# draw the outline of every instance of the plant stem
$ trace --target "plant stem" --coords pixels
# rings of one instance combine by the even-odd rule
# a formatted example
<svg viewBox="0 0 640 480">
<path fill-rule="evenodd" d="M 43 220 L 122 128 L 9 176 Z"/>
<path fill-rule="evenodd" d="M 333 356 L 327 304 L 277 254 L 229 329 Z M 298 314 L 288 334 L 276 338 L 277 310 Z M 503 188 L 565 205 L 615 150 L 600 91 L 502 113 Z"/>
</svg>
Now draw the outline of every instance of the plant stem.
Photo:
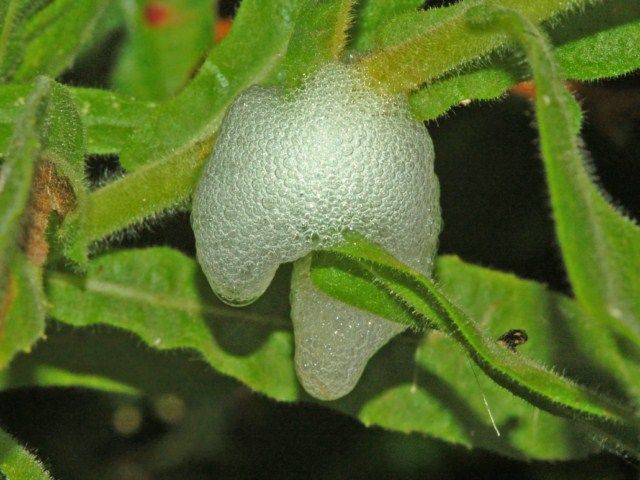
<svg viewBox="0 0 640 480">
<path fill-rule="evenodd" d="M 458 67 L 464 63 L 489 53 L 505 42 L 505 32 L 474 29 L 467 21 L 466 14 L 471 8 L 493 6 L 514 9 L 536 24 L 550 19 L 575 8 L 584 7 L 595 0 L 539 0 L 533 1 L 511 0 L 468 0 L 449 7 L 451 14 L 435 24 L 428 10 L 416 13 L 416 17 L 410 20 L 408 27 L 409 33 L 403 40 L 385 47 L 359 60 L 359 65 L 383 88 L 391 92 L 409 92 L 416 89 L 422 84 Z M 421 27 L 420 17 L 424 20 Z"/>
<path fill-rule="evenodd" d="M 198 180 L 202 166 L 210 154 L 212 141 L 208 140 L 180 153 L 144 166 L 132 173 L 96 191 L 89 196 L 86 232 L 88 242 L 100 240 L 152 216 L 157 215 L 187 200 L 190 196 Z"/>
</svg>

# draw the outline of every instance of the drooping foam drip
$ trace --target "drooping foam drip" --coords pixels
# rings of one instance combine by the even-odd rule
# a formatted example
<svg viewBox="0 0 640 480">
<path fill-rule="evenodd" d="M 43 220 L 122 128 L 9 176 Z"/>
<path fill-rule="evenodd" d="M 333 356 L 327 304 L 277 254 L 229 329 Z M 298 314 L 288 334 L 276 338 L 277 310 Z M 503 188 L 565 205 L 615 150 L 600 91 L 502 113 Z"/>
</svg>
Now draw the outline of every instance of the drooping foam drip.
<svg viewBox="0 0 640 480">
<path fill-rule="evenodd" d="M 309 276 L 310 260 L 306 258 L 295 263 L 292 284 L 292 316 L 295 334 L 295 359 L 298 376 L 306 391 L 317 398 L 328 400 L 338 398 L 351 391 L 356 384 L 371 356 L 394 336 L 405 329 L 402 325 L 388 321 L 369 313 L 349 306 L 324 294 L 313 285 Z"/>
</svg>

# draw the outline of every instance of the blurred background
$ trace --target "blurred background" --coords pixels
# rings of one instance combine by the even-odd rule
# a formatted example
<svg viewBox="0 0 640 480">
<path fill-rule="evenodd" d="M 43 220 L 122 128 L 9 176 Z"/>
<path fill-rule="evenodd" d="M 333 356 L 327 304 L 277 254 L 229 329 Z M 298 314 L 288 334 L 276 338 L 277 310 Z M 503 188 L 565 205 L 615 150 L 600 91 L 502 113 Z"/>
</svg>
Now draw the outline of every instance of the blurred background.
<svg viewBox="0 0 640 480">
<path fill-rule="evenodd" d="M 554 463 L 513 461 L 482 451 L 471 451 L 418 435 L 402 435 L 364 426 L 348 417 L 313 404 L 280 404 L 253 393 L 239 383 L 216 374 L 189 352 L 159 353 L 148 349 L 132 336 L 106 328 L 78 331 L 53 323 L 49 333 L 57 349 L 69 345 L 69 362 L 84 349 L 99 350 L 142 372 L 149 371 L 149 393 L 176 380 L 176 376 L 189 377 L 188 385 L 176 381 L 175 394 L 161 394 L 142 399 L 71 389 L 24 389 L 0 393 L 0 424 L 39 456 L 57 479 L 161 480 L 178 479 L 255 478 L 562 479 L 640 479 L 639 466 L 605 453 L 580 461 Z M 445 117 L 427 125 L 436 147 L 436 168 L 441 183 L 444 230 L 441 237 L 441 253 L 454 253 L 468 261 L 543 282 L 555 290 L 570 293 L 556 245 L 527 90 L 521 87 L 500 100 L 456 108 Z M 640 218 L 640 73 L 616 80 L 572 86 L 586 113 L 583 136 L 602 187 L 631 217 Z M 108 32 L 61 80 L 76 86 L 111 87 L 124 67 L 117 58 L 129 38 L 123 28 Z M 169 245 L 193 255 L 194 245 L 187 213 L 177 213 L 155 222 L 133 237 L 121 239 L 122 246 Z M 118 158 L 93 157 L 87 172 L 96 185 L 119 173 Z M 221 1 L 218 18 L 211 30 L 212 37 L 222 38 L 238 2 Z M 433 6 L 454 2 L 427 2 Z"/>
</svg>

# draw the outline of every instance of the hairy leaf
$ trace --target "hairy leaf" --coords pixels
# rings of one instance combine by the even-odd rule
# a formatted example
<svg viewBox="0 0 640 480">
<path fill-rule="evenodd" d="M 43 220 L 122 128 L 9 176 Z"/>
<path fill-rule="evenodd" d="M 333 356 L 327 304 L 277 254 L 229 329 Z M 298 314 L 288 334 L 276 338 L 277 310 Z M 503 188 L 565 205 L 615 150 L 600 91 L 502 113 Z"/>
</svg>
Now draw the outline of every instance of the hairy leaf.
<svg viewBox="0 0 640 480">
<path fill-rule="evenodd" d="M 19 66 L 16 70 L 14 76 L 15 80 L 23 82 L 43 74 L 56 77 L 72 65 L 78 54 L 92 41 L 98 25 L 102 20 L 109 4 L 110 0 L 54 0 L 25 23 L 21 39 L 24 43 Z"/>
<path fill-rule="evenodd" d="M 131 140 L 131 136 L 136 129 L 147 120 L 157 107 L 157 103 L 140 101 L 108 91 L 95 89 L 81 88 L 72 88 L 70 92 L 75 101 L 87 131 L 87 152 L 93 154 L 119 154 L 124 150 Z"/>
<path fill-rule="evenodd" d="M 424 0 L 360 0 L 357 5 L 356 14 L 354 23 L 351 34 L 350 48 L 356 51 L 366 51 L 372 49 L 375 45 L 374 41 L 378 31 L 396 16 L 402 13 L 409 12 L 415 12 L 425 3 Z"/>
<path fill-rule="evenodd" d="M 10 80 L 21 60 L 25 39 L 25 25 L 28 21 L 30 17 L 46 4 L 48 0 L 5 0 L 0 3 L 0 84 Z"/>
<path fill-rule="evenodd" d="M 149 345 L 157 349 L 190 348 L 199 351 L 205 359 L 223 373 L 240 378 L 251 387 L 282 400 L 293 400 L 298 396 L 292 360 L 292 342 L 290 337 L 288 320 L 269 311 L 268 301 L 262 302 L 247 312 L 225 306 L 215 299 L 194 261 L 173 250 L 165 248 L 154 248 L 145 250 L 116 252 L 102 256 L 91 263 L 85 279 L 68 273 L 52 273 L 47 278 L 47 290 L 51 304 L 50 313 L 56 319 L 77 326 L 84 326 L 102 323 L 137 333 Z"/>
<path fill-rule="evenodd" d="M 158 100 L 170 97 L 184 87 L 203 59 L 213 42 L 213 27 L 215 3 L 210 0 L 173 0 L 161 2 L 149 2 L 145 0 L 122 2 L 128 38 L 123 46 L 112 80 L 116 90 L 140 99 Z"/>
<path fill-rule="evenodd" d="M 17 352 L 24 351 L 30 351 L 32 344 L 43 336 L 45 324 L 45 299 L 42 290 L 42 281 L 40 269 L 31 263 L 20 251 L 13 255 L 13 260 L 7 273 L 0 278 L 3 283 L 3 287 L 0 292 L 0 369 L 5 368 Z"/>
<path fill-rule="evenodd" d="M 279 83 L 283 83 L 292 88 L 299 86 L 305 75 L 309 74 L 326 62 L 336 60 L 341 56 L 347 41 L 347 33 L 350 23 L 354 0 L 332 0 L 326 1 L 304 0 L 299 8 L 293 33 L 286 53 L 282 70 L 276 71 Z"/>
<path fill-rule="evenodd" d="M 282 400 L 308 399 L 300 389 L 294 375 L 291 326 L 288 320 L 287 279 L 281 277 L 255 307 L 239 309 L 226 307 L 213 298 L 205 279 L 194 260 L 164 248 L 107 253 L 93 261 L 85 278 L 62 272 L 50 272 L 47 283 L 52 315 L 61 321 L 77 326 L 104 324 L 134 332 L 153 348 L 176 348 L 196 350 L 216 370 L 234 377 L 258 391 Z M 407 335 L 399 337 L 375 356 L 355 390 L 341 401 L 326 404 L 361 419 L 364 423 L 381 425 L 394 430 L 422 432 L 457 444 L 488 449 L 519 458 L 565 459 L 582 457 L 598 447 L 576 431 L 575 424 L 541 411 L 496 385 L 479 371 L 479 388 L 467 355 L 448 337 L 432 333 L 423 336 Z M 439 262 L 438 271 L 449 295 L 464 300 L 465 310 L 475 317 L 496 337 L 511 328 L 525 328 L 531 337 L 530 343 L 520 347 L 523 354 L 559 369 L 566 369 L 582 380 L 614 390 L 621 396 L 625 395 L 612 371 L 614 364 L 594 364 L 590 356 L 591 350 L 606 351 L 609 341 L 591 333 L 585 316 L 574 302 L 562 296 L 552 294 L 541 285 L 463 263 L 455 259 L 444 258 Z M 486 395 L 502 436 L 496 437 L 482 399 L 482 392 Z M 584 345 L 573 345 L 573 331 L 583 332 Z M 70 368 L 75 359 L 65 363 L 57 360 L 55 366 Z M 548 338 L 558 338 L 559 343 L 549 342 Z"/>
<path fill-rule="evenodd" d="M 490 57 L 497 60 L 488 59 L 488 65 L 470 65 L 457 72 L 447 75 L 423 87 L 409 96 L 409 102 L 413 113 L 416 118 L 422 120 L 432 120 L 444 114 L 453 107 L 461 104 L 465 104 L 473 100 L 491 100 L 503 95 L 509 88 L 528 76 L 516 59 L 507 60 L 508 54 L 495 54 Z"/>
<path fill-rule="evenodd" d="M 23 231 L 23 218 L 28 209 L 36 165 L 42 153 L 42 131 L 46 123 L 46 110 L 52 85 L 50 81 L 43 79 L 36 84 L 32 94 L 27 98 L 25 110 L 16 123 L 15 131 L 8 151 L 7 158 L 0 171 L 0 368 L 5 367 L 14 355 L 19 351 L 28 349 L 44 332 L 44 311 L 39 269 L 30 263 L 21 250 L 25 242 Z"/>
<path fill-rule="evenodd" d="M 330 295 L 369 311 L 370 296 L 358 294 L 357 290 L 345 290 L 340 287 L 350 283 L 353 277 L 359 277 L 378 286 L 385 297 L 404 306 L 412 313 L 409 325 L 422 331 L 433 327 L 449 335 L 459 343 L 480 368 L 497 383 L 536 406 L 557 415 L 578 419 L 586 425 L 602 433 L 606 439 L 612 441 L 612 448 L 622 448 L 638 454 L 635 438 L 640 430 L 640 424 L 635 419 L 632 410 L 621 405 L 604 395 L 599 394 L 551 371 L 541 364 L 526 357 L 517 356 L 491 339 L 458 307 L 439 291 L 429 279 L 413 271 L 373 244 L 358 238 L 350 240 L 347 244 L 324 252 L 315 252 L 316 265 L 312 270 L 312 278 L 318 287 Z M 405 324 L 405 318 L 387 317 L 391 320 Z"/>
<path fill-rule="evenodd" d="M 76 105 L 86 129 L 87 141 L 87 152 L 91 154 L 118 154 L 129 141 L 129 137 L 134 129 L 144 122 L 150 114 L 156 107 L 156 103 L 137 101 L 115 93 L 103 90 L 86 88 L 69 88 L 68 90 Z M 7 84 L 0 86 L 0 155 L 5 152 L 10 140 L 14 123 L 25 106 L 25 100 L 30 92 L 30 85 Z"/>
<path fill-rule="evenodd" d="M 640 67 L 640 57 L 635 54 L 635 47 L 640 41 L 640 5 L 622 0 L 613 0 L 596 4 L 579 11 L 570 13 L 561 22 L 548 24 L 557 62 L 569 80 L 587 80 L 622 75 Z M 517 82 L 530 77 L 528 70 L 514 58 L 514 52 L 510 51 L 492 55 L 478 63 L 468 65 L 460 70 L 446 74 L 411 95 L 410 100 L 415 116 L 421 119 L 429 120 L 437 117 L 461 102 L 472 100 L 485 100 L 498 97 Z"/>
<path fill-rule="evenodd" d="M 573 127 L 572 114 L 576 101 L 564 91 L 562 77 L 545 36 L 540 30 L 519 14 L 506 10 L 490 10 L 496 12 L 482 20 L 484 27 L 504 29 L 518 41 L 526 53 L 536 84 L 536 113 L 542 153 L 549 187 L 557 234 L 566 268 L 577 299 L 590 313 L 601 318 L 640 346 L 640 234 L 640 227 L 615 209 L 596 186 L 581 149 L 581 142 Z"/>
<path fill-rule="evenodd" d="M 73 223 L 68 223 L 59 233 L 67 257 L 82 265 L 86 261 L 87 255 L 84 231 L 88 189 L 85 178 L 84 150 L 84 131 L 74 102 L 64 87 L 42 76 L 38 81 L 38 85 L 47 85 L 48 91 L 47 96 L 43 100 L 44 112 L 37 112 L 39 124 L 34 132 L 38 139 L 37 151 L 31 152 L 31 164 L 38 164 L 30 194 L 31 209 L 25 227 L 27 231 L 24 241 L 24 247 L 31 259 L 40 266 L 46 258 L 48 251 L 45 235 L 49 215 L 54 212 L 63 217 L 74 210 Z M 8 154 L 9 160 L 12 155 L 10 150 Z"/>
<path fill-rule="evenodd" d="M 87 189 L 84 180 L 84 139 L 82 127 L 74 103 L 63 87 L 46 77 L 39 77 L 31 94 L 25 102 L 24 110 L 16 122 L 13 136 L 1 171 L 0 206 L 0 368 L 5 366 L 17 351 L 28 350 L 31 344 L 44 333 L 44 297 L 41 291 L 41 266 L 46 260 L 49 248 L 46 234 L 49 216 L 54 211 L 64 216 L 75 207 L 77 218 L 73 230 L 63 230 L 61 234 L 65 243 L 83 235 L 84 227 L 83 215 Z M 71 257 L 81 262 L 87 255 L 81 250 Z"/>
<path fill-rule="evenodd" d="M 33 454 L 29 453 L 26 449 L 17 443 L 12 437 L 2 430 L 0 430 L 0 473 L 2 473 L 10 480 L 51 480 L 51 477 L 40 462 L 36 458 Z"/>
<path fill-rule="evenodd" d="M 544 21 L 566 12 L 580 4 L 587 4 L 589 0 L 542 0 L 534 2 L 522 2 L 518 0 L 481 1 L 467 0 L 446 8 L 433 11 L 427 10 L 403 16 L 404 23 L 394 22 L 394 27 L 381 44 L 381 47 L 358 62 L 366 72 L 384 88 L 393 92 L 408 92 L 433 79 L 465 63 L 490 53 L 506 42 L 505 34 L 475 29 L 469 26 L 465 19 L 465 14 L 468 9 L 486 3 L 495 4 L 516 9 L 536 23 Z"/>
<path fill-rule="evenodd" d="M 0 298 L 3 298 L 3 275 L 7 272 L 17 245 L 18 236 L 20 232 L 22 217 L 28 204 L 36 163 L 39 158 L 42 146 L 40 132 L 44 121 L 47 102 L 51 87 L 50 82 L 42 81 L 37 83 L 33 92 L 26 101 L 26 107 L 16 123 L 6 159 L 0 171 Z"/>
<path fill-rule="evenodd" d="M 87 219 L 87 242 L 98 241 L 144 220 L 178 207 L 183 208 L 185 203 L 189 198 L 199 178 L 201 169 L 210 154 L 211 146 L 208 142 L 194 145 L 191 149 L 139 168 L 134 172 L 108 184 L 92 193 L 88 198 Z"/>
<path fill-rule="evenodd" d="M 133 170 L 149 162 L 166 160 L 168 156 L 177 155 L 191 148 L 197 143 L 212 138 L 226 108 L 242 90 L 265 79 L 279 62 L 287 47 L 292 32 L 294 16 L 300 0 L 278 0 L 267 2 L 259 0 L 244 0 L 235 16 L 232 29 L 222 42 L 214 47 L 193 80 L 179 95 L 164 103 L 148 121 L 141 125 L 122 154 L 121 162 L 126 169 Z"/>
<path fill-rule="evenodd" d="M 640 42 L 640 3 L 623 0 L 609 0 L 605 2 L 598 2 L 562 20 L 557 27 L 551 25 L 550 33 L 551 43 L 555 46 L 554 54 L 565 76 L 574 80 L 591 80 L 622 75 L 640 68 L 640 59 L 637 53 L 637 46 Z"/>
<path fill-rule="evenodd" d="M 57 366 L 39 362 L 32 359 L 33 353 L 30 352 L 28 356 L 16 358 L 9 368 L 0 372 L 0 389 L 5 390 L 39 387 L 78 388 L 88 389 L 113 394 L 140 395 L 139 391 L 133 387 L 104 376 L 92 373 L 80 373 L 70 368 L 61 368 Z"/>
<path fill-rule="evenodd" d="M 51 208 L 63 217 L 71 212 L 72 221 L 66 223 L 58 233 L 65 256 L 80 265 L 85 265 L 88 256 L 86 236 L 86 220 L 88 200 L 88 187 L 85 177 L 85 138 L 83 126 L 74 101 L 63 86 L 53 83 L 48 107 L 49 125 L 43 145 L 42 159 L 54 166 L 50 178 L 43 178 L 43 185 L 35 185 L 43 190 L 42 194 L 50 196 Z"/>
<path fill-rule="evenodd" d="M 246 396 L 244 389 L 231 379 L 218 374 L 201 359 L 194 358 L 193 352 L 161 351 L 145 347 L 138 338 L 129 333 L 106 327 L 79 328 L 53 323 L 47 332 L 47 339 L 39 343 L 31 354 L 18 356 L 7 371 L 0 373 L 0 389 L 35 387 L 82 388 L 111 394 L 103 403 L 146 406 L 155 413 L 155 417 L 166 423 L 168 428 L 148 442 L 143 442 L 127 455 L 133 461 L 140 462 L 159 475 L 170 468 L 179 468 L 194 458 L 216 458 L 228 437 L 228 428 L 234 421 L 229 414 L 234 412 L 239 395 Z M 104 456 L 95 454 L 95 434 L 90 412 L 84 410 L 80 413 L 74 411 L 73 419 L 81 418 L 84 428 L 71 419 L 71 425 L 62 419 L 58 422 L 63 438 L 56 436 L 54 441 L 74 451 L 74 458 L 82 459 L 77 474 L 84 478 L 86 472 L 102 471 L 106 462 Z M 82 402 L 77 406 L 81 409 L 88 404 Z M 104 440 L 112 441 L 113 436 L 109 435 Z M 96 404 L 91 402 L 89 408 L 94 409 Z"/>
</svg>

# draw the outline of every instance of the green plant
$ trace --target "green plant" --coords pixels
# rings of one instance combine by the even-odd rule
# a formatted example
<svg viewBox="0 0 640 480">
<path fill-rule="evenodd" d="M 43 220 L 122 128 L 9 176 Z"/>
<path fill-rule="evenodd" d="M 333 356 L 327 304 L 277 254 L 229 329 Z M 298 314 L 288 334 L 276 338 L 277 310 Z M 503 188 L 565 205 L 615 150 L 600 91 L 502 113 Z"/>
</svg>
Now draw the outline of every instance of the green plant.
<svg viewBox="0 0 640 480">
<path fill-rule="evenodd" d="M 640 67 L 640 5 L 626 0 L 464 0 L 447 7 L 421 9 L 423 0 L 243 0 L 226 40 L 214 46 L 207 34 L 214 20 L 211 0 L 131 1 L 126 9 L 110 2 L 9 0 L 0 4 L 0 276 L 0 387 L 71 385 L 135 396 L 158 391 L 147 377 L 155 373 L 123 374 L 109 368 L 109 357 L 96 357 L 89 368 L 67 361 L 75 347 L 64 342 L 65 328 L 27 354 L 44 335 L 45 317 L 78 328 L 101 324 L 132 332 L 153 350 L 184 349 L 197 352 L 211 367 L 272 398 L 284 401 L 309 400 L 296 381 L 287 290 L 274 285 L 258 303 L 237 310 L 215 300 L 193 258 L 169 247 L 117 248 L 116 237 L 170 213 L 187 209 L 226 112 L 239 94 L 254 84 L 292 90 L 327 63 L 344 62 L 361 71 L 383 95 L 405 95 L 416 120 L 436 120 L 458 103 L 496 98 L 523 79 L 534 78 L 536 122 L 559 248 L 574 297 L 553 292 L 541 284 L 444 256 L 437 259 L 434 282 L 356 234 L 348 232 L 345 244 L 314 251 L 306 258 L 314 286 L 335 298 L 415 331 L 398 338 L 371 360 L 364 377 L 352 393 L 327 405 L 371 424 L 403 432 L 421 432 L 456 444 L 487 449 L 515 458 L 567 460 L 605 449 L 637 459 L 640 452 L 640 228 L 613 207 L 595 183 L 580 141 L 581 108 L 564 87 L 564 80 L 591 80 L 623 75 Z M 113 91 L 74 87 L 55 81 L 78 58 L 87 58 L 112 31 L 125 25 L 129 34 L 113 73 Z M 5 434 L 0 441 L 0 468 L 12 478 L 37 478 L 17 462 L 39 466 Z M 97 188 L 85 180 L 86 161 L 96 155 L 115 155 L 126 173 Z M 514 327 L 525 329 L 532 341 L 512 351 L 494 340 Z M 481 389 L 470 359 L 485 373 Z M 578 346 L 574 351 L 559 351 L 555 341 Z M 417 368 L 431 379 L 422 383 L 413 376 Z"/>
</svg>

